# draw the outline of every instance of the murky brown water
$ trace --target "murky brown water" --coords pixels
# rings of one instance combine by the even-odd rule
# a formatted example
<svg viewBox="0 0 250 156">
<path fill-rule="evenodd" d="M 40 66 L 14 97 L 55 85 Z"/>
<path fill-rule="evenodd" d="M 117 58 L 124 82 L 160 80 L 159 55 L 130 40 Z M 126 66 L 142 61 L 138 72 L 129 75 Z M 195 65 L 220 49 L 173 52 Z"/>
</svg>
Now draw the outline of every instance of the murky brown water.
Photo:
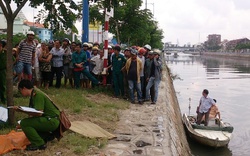
<svg viewBox="0 0 250 156">
<path fill-rule="evenodd" d="M 182 113 L 186 113 L 189 114 L 189 97 L 191 100 L 191 114 L 195 114 L 196 107 L 201 96 L 201 91 L 206 88 L 210 91 L 209 96 L 216 99 L 221 113 L 222 120 L 229 123 L 234 126 L 233 138 L 231 140 L 228 147 L 216 149 L 201 146 L 195 142 L 189 141 L 192 153 L 197 156 L 249 156 L 250 154 L 250 103 L 250 61 L 246 61 L 234 59 L 226 59 L 213 57 L 195 56 L 184 54 L 180 54 L 177 57 L 166 55 L 167 64 L 173 73 L 178 75 L 181 79 L 173 81 Z"/>
</svg>

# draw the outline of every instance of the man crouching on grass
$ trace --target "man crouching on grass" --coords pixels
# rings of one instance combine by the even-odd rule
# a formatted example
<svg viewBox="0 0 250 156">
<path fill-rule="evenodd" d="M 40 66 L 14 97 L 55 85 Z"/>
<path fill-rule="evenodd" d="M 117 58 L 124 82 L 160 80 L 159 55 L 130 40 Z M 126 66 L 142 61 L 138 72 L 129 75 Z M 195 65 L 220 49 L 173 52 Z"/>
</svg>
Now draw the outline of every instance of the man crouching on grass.
<svg viewBox="0 0 250 156">
<path fill-rule="evenodd" d="M 31 144 L 27 146 L 26 150 L 34 151 L 35 150 L 44 150 L 46 147 L 46 142 L 49 141 L 54 138 L 52 134 L 52 132 L 56 130 L 59 126 L 60 121 L 59 120 L 59 116 L 60 112 L 59 111 L 53 104 L 49 98 L 42 92 L 33 88 L 31 81 L 27 80 L 21 80 L 18 86 L 18 88 L 22 95 L 26 97 L 30 97 L 30 100 L 29 107 L 34 108 L 37 110 L 44 112 L 42 113 L 28 113 L 29 117 L 21 120 L 20 126 L 23 131 L 28 139 L 31 143 Z M 17 111 L 18 111 L 17 105 L 13 108 Z"/>
</svg>

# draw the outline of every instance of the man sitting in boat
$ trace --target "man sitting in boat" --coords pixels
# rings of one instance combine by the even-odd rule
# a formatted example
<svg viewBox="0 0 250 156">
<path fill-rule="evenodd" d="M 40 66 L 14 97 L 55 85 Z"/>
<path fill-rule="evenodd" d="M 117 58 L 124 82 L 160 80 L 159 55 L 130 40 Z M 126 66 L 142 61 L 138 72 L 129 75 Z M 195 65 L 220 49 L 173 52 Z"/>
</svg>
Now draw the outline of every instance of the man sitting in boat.
<svg viewBox="0 0 250 156">
<path fill-rule="evenodd" d="M 216 104 L 214 105 L 212 105 L 209 112 L 209 120 L 214 119 L 219 119 L 220 121 L 220 113 L 218 108 Z M 205 120 L 205 116 L 203 116 L 202 121 L 203 123 Z M 216 99 L 213 99 L 215 103 L 217 102 Z"/>
<path fill-rule="evenodd" d="M 198 112 L 197 124 L 200 125 L 202 120 L 203 116 L 205 116 L 205 120 L 204 125 L 206 126 L 208 125 L 210 110 L 213 105 L 215 105 L 215 101 L 212 98 L 208 97 L 209 91 L 206 89 L 204 89 L 202 93 L 202 96 L 199 103 Z"/>
</svg>

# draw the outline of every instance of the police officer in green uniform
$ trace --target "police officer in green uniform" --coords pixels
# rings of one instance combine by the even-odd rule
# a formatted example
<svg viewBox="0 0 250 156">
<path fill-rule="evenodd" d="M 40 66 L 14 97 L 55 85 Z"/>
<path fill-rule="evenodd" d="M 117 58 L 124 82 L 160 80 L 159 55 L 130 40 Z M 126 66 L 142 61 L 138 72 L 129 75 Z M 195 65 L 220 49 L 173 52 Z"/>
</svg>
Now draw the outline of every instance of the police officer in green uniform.
<svg viewBox="0 0 250 156">
<path fill-rule="evenodd" d="M 30 105 L 29 107 L 35 108 L 35 109 L 43 112 L 43 114 L 32 113 L 28 113 L 29 117 L 24 119 L 22 119 L 20 124 L 21 128 L 31 143 L 31 144 L 27 146 L 26 150 L 42 150 L 46 148 L 46 142 L 50 140 L 53 133 L 51 133 L 58 129 L 60 123 L 59 118 L 59 114 L 60 114 L 59 110 L 58 110 L 47 96 L 41 91 L 37 89 L 34 89 L 32 84 L 31 81 L 27 80 L 21 80 L 18 86 L 18 88 L 23 96 L 28 97 L 30 97 Z M 18 110 L 16 105 L 13 109 Z"/>
<path fill-rule="evenodd" d="M 112 75 L 113 79 L 114 86 L 115 92 L 115 96 L 118 97 L 119 95 L 124 96 L 124 88 L 123 77 L 124 79 L 122 69 L 124 66 L 126 62 L 126 61 L 125 57 L 121 54 L 120 55 L 120 50 L 121 50 L 120 46 L 115 46 L 114 49 L 114 53 L 112 57 L 112 61 L 113 73 L 112 71 L 113 77 Z"/>
<path fill-rule="evenodd" d="M 6 41 L 2 40 L 0 42 L 0 95 L 1 103 L 5 104 L 6 102 L 5 94 L 6 88 L 6 67 L 7 57 L 7 53 L 6 49 L 4 49 L 6 45 Z"/>
</svg>

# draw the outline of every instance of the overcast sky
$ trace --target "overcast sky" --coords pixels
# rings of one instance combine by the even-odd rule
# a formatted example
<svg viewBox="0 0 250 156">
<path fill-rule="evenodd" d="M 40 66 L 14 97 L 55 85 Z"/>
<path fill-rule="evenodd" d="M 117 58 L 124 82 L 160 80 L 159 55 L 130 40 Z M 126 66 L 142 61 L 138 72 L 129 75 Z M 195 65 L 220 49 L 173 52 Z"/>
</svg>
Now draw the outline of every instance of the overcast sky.
<svg viewBox="0 0 250 156">
<path fill-rule="evenodd" d="M 250 14 L 250 0 L 147 0 L 148 8 L 153 12 L 154 10 L 155 19 L 159 22 L 159 26 L 164 32 L 164 37 L 163 42 L 170 42 L 175 43 L 179 42 L 180 45 L 187 44 L 187 43 L 196 44 L 199 42 L 204 42 L 207 38 L 208 34 L 222 34 L 222 39 L 228 39 L 228 40 L 246 37 L 250 39 L 250 22 L 249 18 Z M 33 17 L 33 10 L 26 6 L 23 10 L 24 13 L 28 19 L 28 20 L 32 21 Z M 143 4 L 142 8 L 145 8 L 145 4 L 146 0 L 143 0 Z M 79 31 L 81 31 L 81 24 L 78 24 Z M 35 16 L 38 10 L 35 8 L 34 12 Z"/>
</svg>

